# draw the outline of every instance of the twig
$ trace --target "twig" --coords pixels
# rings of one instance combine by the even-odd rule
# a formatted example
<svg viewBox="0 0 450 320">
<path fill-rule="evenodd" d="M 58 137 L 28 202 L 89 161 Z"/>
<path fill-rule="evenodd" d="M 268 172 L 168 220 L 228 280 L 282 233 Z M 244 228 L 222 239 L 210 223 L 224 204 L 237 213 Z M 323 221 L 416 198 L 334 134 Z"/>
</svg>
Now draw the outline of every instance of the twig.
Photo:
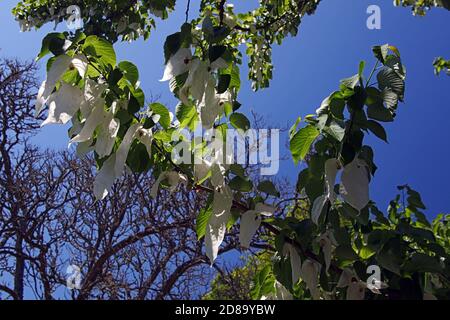
<svg viewBox="0 0 450 320">
<path fill-rule="evenodd" d="M 185 22 L 187 23 L 189 19 L 189 15 L 190 5 L 191 0 L 188 0 L 187 3 L 187 5 L 185 13 L 186 17 Z"/>
</svg>

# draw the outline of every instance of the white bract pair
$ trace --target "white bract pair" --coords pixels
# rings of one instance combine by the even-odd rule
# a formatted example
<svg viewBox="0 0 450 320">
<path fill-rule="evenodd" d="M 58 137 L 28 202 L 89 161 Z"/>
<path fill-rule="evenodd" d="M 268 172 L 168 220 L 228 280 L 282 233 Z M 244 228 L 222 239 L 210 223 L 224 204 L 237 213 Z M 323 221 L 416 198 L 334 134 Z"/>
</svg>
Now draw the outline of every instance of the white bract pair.
<svg viewBox="0 0 450 320">
<path fill-rule="evenodd" d="M 320 299 L 320 291 L 318 287 L 319 281 L 318 277 L 321 269 L 321 264 L 314 260 L 308 259 L 302 263 L 301 258 L 296 249 L 293 245 L 289 243 L 284 243 L 283 254 L 290 257 L 291 268 L 292 274 L 292 282 L 294 286 L 301 278 L 305 283 L 310 292 L 312 297 L 316 300 Z"/>
<path fill-rule="evenodd" d="M 366 207 L 369 202 L 369 191 L 370 175 L 367 163 L 363 160 L 357 157 L 350 163 L 346 165 L 342 171 L 341 180 L 339 187 L 339 193 L 343 200 L 354 208 L 359 211 Z M 331 205 L 333 206 L 336 199 L 336 195 L 334 189 L 336 178 L 341 166 L 339 162 L 336 158 L 326 160 L 325 165 L 325 184 L 326 190 L 324 195 L 318 197 L 314 200 L 311 212 L 311 219 L 316 225 L 326 204 L 330 201 Z"/>
<path fill-rule="evenodd" d="M 69 69 L 76 69 L 81 77 L 84 78 L 88 64 L 87 58 L 83 55 L 78 55 L 72 58 L 66 55 L 60 55 L 53 61 L 47 74 L 47 78 L 40 87 L 36 101 L 36 117 L 40 114 L 43 108 L 46 104 L 50 107 L 47 119 L 43 122 L 41 126 L 52 123 L 65 124 L 71 119 L 78 110 L 84 99 L 83 91 L 79 88 L 68 84 L 60 79 Z M 58 85 L 58 90 L 54 90 Z"/>
<path fill-rule="evenodd" d="M 223 111 L 223 106 L 225 102 L 231 102 L 232 98 L 231 93 L 227 91 L 218 95 L 216 88 L 216 79 L 213 73 L 219 69 L 228 67 L 228 63 L 224 59 L 220 57 L 213 61 L 203 61 L 196 57 L 193 57 L 190 48 L 181 48 L 170 58 L 166 65 L 163 77 L 160 81 L 167 81 L 171 80 L 171 91 L 175 90 L 175 83 L 174 78 L 185 73 L 189 73 L 185 82 L 178 92 L 178 96 L 182 104 L 190 105 L 190 95 L 196 102 L 197 111 L 199 112 L 202 124 L 206 128 L 211 128 L 217 118 Z"/>
<path fill-rule="evenodd" d="M 227 186 L 224 176 L 226 171 L 226 167 L 214 161 L 212 162 L 205 161 L 201 164 L 195 165 L 196 171 L 196 179 L 202 180 L 205 175 L 210 175 L 210 179 L 211 183 L 214 188 L 214 196 L 212 204 L 212 211 L 206 226 L 205 237 L 205 246 L 206 254 L 212 264 L 217 257 L 220 246 L 225 236 L 227 229 L 227 225 L 231 217 L 231 210 L 233 203 L 233 194 L 231 188 Z M 275 208 L 271 206 L 261 203 L 257 203 L 254 210 L 247 210 L 241 217 L 239 238 L 242 248 L 249 248 L 251 239 L 261 224 L 261 216 L 270 216 L 275 212 Z"/>
<path fill-rule="evenodd" d="M 274 286 L 274 292 L 266 296 L 262 296 L 260 300 L 293 300 L 293 296 L 292 295 L 281 283 L 276 280 L 275 279 Z"/>
<path fill-rule="evenodd" d="M 262 216 L 272 216 L 276 210 L 274 207 L 261 203 L 257 203 L 254 210 L 249 210 L 242 214 L 240 222 L 240 226 L 239 239 L 241 247 L 246 248 L 246 249 L 250 247 L 250 243 L 252 238 L 258 229 L 261 224 Z"/>
<path fill-rule="evenodd" d="M 152 133 L 150 129 L 144 129 L 140 123 L 136 123 L 130 126 L 116 152 L 111 155 L 104 163 L 99 172 L 94 182 L 94 193 L 97 199 L 101 200 L 106 197 L 115 180 L 122 176 L 126 165 L 126 160 L 132 143 L 136 139 L 146 146 L 150 157 L 150 146 L 152 142 Z M 159 186 L 159 182 L 154 184 Z"/>
<path fill-rule="evenodd" d="M 124 107 L 123 101 L 115 101 L 109 109 L 105 111 L 105 103 L 104 94 L 107 89 L 107 85 L 85 77 L 88 66 L 88 59 L 83 55 L 77 55 L 73 57 L 66 55 L 59 55 L 54 59 L 48 72 L 47 77 L 40 87 L 36 101 L 36 117 L 40 114 L 46 104 L 49 109 L 47 118 L 41 126 L 49 124 L 65 124 L 72 119 L 73 125 L 69 132 L 71 139 L 69 144 L 78 143 L 77 151 L 80 155 L 94 150 L 100 158 L 109 157 L 105 161 L 94 182 L 94 193 L 97 199 L 101 200 L 106 196 L 114 181 L 122 175 L 132 142 L 137 139 L 146 146 L 149 153 L 152 140 L 152 132 L 148 129 L 144 129 L 141 124 L 136 123 L 130 126 L 116 152 L 112 154 L 117 135 L 120 127 L 120 120 L 114 117 L 118 109 Z M 85 80 L 83 89 L 63 81 L 63 76 L 70 70 L 76 70 L 81 78 Z M 80 116 L 74 117 L 80 110 Z"/>
<path fill-rule="evenodd" d="M 345 267 L 342 272 L 337 284 L 337 288 L 343 288 L 347 287 L 346 298 L 348 300 L 363 300 L 365 296 L 366 289 L 369 288 L 372 292 L 376 294 L 380 294 L 379 289 L 383 289 L 389 287 L 384 282 L 378 281 L 377 286 L 369 285 L 365 282 L 359 279 L 355 272 Z"/>
<path fill-rule="evenodd" d="M 209 258 L 212 264 L 217 257 L 219 248 L 225 236 L 227 228 L 227 224 L 231 217 L 231 209 L 233 202 L 233 194 L 231 188 L 225 184 L 221 171 L 217 164 L 213 164 L 211 181 L 215 189 L 212 207 L 212 212 L 207 224 L 205 235 L 205 248 L 207 257 Z"/>
<path fill-rule="evenodd" d="M 160 183 L 166 180 L 169 186 L 169 191 L 172 192 L 177 188 L 178 184 L 183 182 L 187 182 L 187 177 L 175 171 L 166 171 L 162 173 L 161 173 L 156 181 L 152 187 L 150 193 L 151 197 L 155 199 L 157 196 L 159 188 Z"/>
<path fill-rule="evenodd" d="M 328 230 L 322 234 L 318 239 L 319 244 L 322 249 L 324 257 L 326 269 L 327 273 L 331 264 L 332 252 L 333 245 L 335 248 L 338 244 L 336 240 L 332 231 L 333 230 Z"/>
</svg>

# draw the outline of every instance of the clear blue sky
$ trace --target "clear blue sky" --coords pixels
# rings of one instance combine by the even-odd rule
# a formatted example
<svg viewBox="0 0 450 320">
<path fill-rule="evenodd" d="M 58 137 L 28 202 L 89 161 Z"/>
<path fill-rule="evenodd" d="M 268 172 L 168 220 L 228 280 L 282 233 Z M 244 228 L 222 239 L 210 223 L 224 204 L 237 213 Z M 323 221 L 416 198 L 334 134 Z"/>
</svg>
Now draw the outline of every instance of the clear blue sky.
<svg viewBox="0 0 450 320">
<path fill-rule="evenodd" d="M 444 74 L 437 78 L 433 73 L 432 62 L 436 56 L 450 57 L 450 38 L 448 33 L 450 12 L 437 9 L 433 10 L 424 18 L 412 16 L 409 9 L 392 7 L 392 0 L 377 1 L 355 0 L 323 0 L 315 15 L 305 19 L 298 36 L 287 40 L 281 47 L 275 47 L 273 51 L 275 67 L 274 78 L 270 88 L 257 93 L 251 92 L 249 84 L 245 85 L 240 96 L 243 112 L 255 111 L 265 117 L 270 124 L 282 126 L 291 123 L 298 117 L 314 112 L 324 97 L 337 88 L 339 80 L 356 73 L 359 60 L 366 60 L 370 68 L 372 62 L 371 45 L 389 43 L 399 47 L 408 72 L 405 104 L 400 105 L 398 116 L 394 123 L 387 126 L 389 145 L 371 138 L 367 142 L 375 148 L 375 160 L 379 168 L 371 188 L 372 198 L 378 203 L 380 208 L 386 208 L 388 201 L 395 195 L 397 185 L 407 183 L 420 192 L 427 207 L 426 214 L 432 217 L 441 212 L 449 212 L 450 186 L 449 149 L 450 129 L 448 122 L 450 115 L 450 78 Z M 163 68 L 162 44 L 166 36 L 178 30 L 184 19 L 184 10 L 179 10 L 166 22 L 158 24 L 158 28 L 147 42 L 139 41 L 131 44 L 125 43 L 117 46 L 119 59 L 130 60 L 136 63 L 140 69 L 142 85 L 147 94 L 161 95 L 161 101 L 173 109 L 175 102 L 166 83 L 159 83 Z M 21 33 L 9 10 L 17 1 L 3 1 L 0 10 L 0 56 L 33 59 L 39 51 L 42 37 L 54 27 L 47 26 L 38 32 Z M 35 140 L 40 145 L 52 148 L 67 148 L 66 128 L 59 126 L 44 128 Z M 371 31 L 366 28 L 366 9 L 371 4 L 378 4 L 382 10 L 382 29 Z M 282 164 L 281 175 L 295 178 L 299 170 L 289 161 Z M 239 0 L 243 6 L 251 6 L 256 2 Z M 44 62 L 41 62 L 40 78 L 44 78 Z M 178 0 L 179 5 L 185 6 L 185 1 Z"/>
</svg>

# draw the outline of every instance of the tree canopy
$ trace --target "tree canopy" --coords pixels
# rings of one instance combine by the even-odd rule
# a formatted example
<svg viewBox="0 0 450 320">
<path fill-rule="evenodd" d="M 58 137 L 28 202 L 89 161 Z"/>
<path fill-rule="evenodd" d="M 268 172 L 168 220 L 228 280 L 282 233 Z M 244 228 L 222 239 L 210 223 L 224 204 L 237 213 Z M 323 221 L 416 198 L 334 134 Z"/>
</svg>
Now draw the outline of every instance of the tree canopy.
<svg viewBox="0 0 450 320">
<path fill-rule="evenodd" d="M 43 39 L 39 59 L 49 56 L 46 79 L 41 85 L 36 101 L 36 115 L 48 108 L 48 115 L 42 125 L 72 123 L 69 133 L 70 143 L 76 143 L 79 155 L 92 153 L 99 169 L 92 187 L 97 201 L 104 201 L 116 180 L 120 179 L 127 167 L 137 173 L 151 171 L 156 180 L 149 193 L 156 198 L 161 187 L 175 193 L 180 184 L 210 196 L 196 217 L 196 230 L 199 241 L 204 241 L 205 254 L 213 265 L 226 234 L 233 226 L 238 225 L 240 245 L 247 249 L 257 234 L 264 240 L 271 255 L 254 277 L 251 298 L 348 299 L 449 298 L 449 267 L 448 216 L 439 216 L 430 224 L 422 211 L 426 208 L 418 192 L 408 185 L 398 186 L 399 194 L 390 203 L 386 216 L 370 198 L 370 181 L 377 171 L 375 152 L 364 140 L 370 133 L 384 141 L 389 139 L 383 123 L 392 122 L 405 111 L 400 104 L 404 101 L 406 72 L 399 49 L 390 43 L 373 46 L 373 63 L 360 62 L 353 75 L 343 80 L 314 113 L 292 121 L 289 146 L 294 162 L 306 162 L 306 168 L 299 172 L 295 193 L 287 210 L 280 210 L 280 192 L 270 179 L 257 180 L 249 173 L 247 164 L 230 162 L 222 146 L 230 141 L 229 131 L 234 128 L 241 135 L 251 132 L 250 123 L 239 100 L 242 77 L 240 70 L 246 54 L 249 68 L 248 78 L 254 90 L 266 89 L 272 80 L 272 46 L 281 45 L 287 36 L 296 36 L 304 18 L 315 13 L 320 0 L 260 0 L 256 10 L 243 12 L 225 0 L 202 0 L 195 15 L 192 2 L 186 1 L 186 19 L 177 32 L 168 36 L 161 51 L 167 64 L 160 81 L 166 81 L 178 102 L 175 114 L 159 102 L 147 104 L 140 85 L 138 68 L 130 61 L 117 61 L 114 46 L 116 42 L 148 38 L 157 26 L 156 17 L 164 19 L 175 9 L 175 1 L 150 0 L 146 1 L 26 1 L 19 3 L 13 11 L 23 30 L 40 27 L 48 22 L 61 22 L 75 13 L 65 10 L 75 3 L 80 9 L 83 28 L 68 32 L 50 33 Z M 415 14 L 423 15 L 432 7 L 450 8 L 448 1 L 405 1 L 393 4 L 411 7 Z M 198 141 L 182 135 L 202 129 L 212 133 L 212 141 Z M 440 70 L 447 65 L 438 59 L 435 64 Z"/>
</svg>

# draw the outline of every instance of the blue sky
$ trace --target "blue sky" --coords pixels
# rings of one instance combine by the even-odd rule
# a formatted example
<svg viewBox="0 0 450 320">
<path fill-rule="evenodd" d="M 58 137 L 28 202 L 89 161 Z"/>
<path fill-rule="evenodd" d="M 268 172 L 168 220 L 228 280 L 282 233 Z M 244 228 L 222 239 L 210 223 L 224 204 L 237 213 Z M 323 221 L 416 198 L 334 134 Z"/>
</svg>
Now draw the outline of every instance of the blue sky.
<svg viewBox="0 0 450 320">
<path fill-rule="evenodd" d="M 371 187 L 372 197 L 383 210 L 395 194 L 397 185 L 407 183 L 420 192 L 427 207 L 426 214 L 431 217 L 441 212 L 449 212 L 448 208 L 450 172 L 447 168 L 450 155 L 449 141 L 450 129 L 448 122 L 450 114 L 450 78 L 444 74 L 438 77 L 433 74 L 432 61 L 438 55 L 450 57 L 449 26 L 449 11 L 434 9 L 425 18 L 412 16 L 410 9 L 393 7 L 391 0 L 378 1 L 354 0 L 323 0 L 314 16 L 305 18 L 297 37 L 287 39 L 281 47 L 275 47 L 273 51 L 275 68 L 273 80 L 269 88 L 257 93 L 252 92 L 249 83 L 244 84 L 240 97 L 242 112 L 248 113 L 252 110 L 265 117 L 270 125 L 283 127 L 294 122 L 297 117 L 313 113 L 327 95 L 338 87 L 339 80 L 356 73 L 359 60 L 366 60 L 368 67 L 372 66 L 373 60 L 371 50 L 372 45 L 388 43 L 398 46 L 407 69 L 407 82 L 405 103 L 400 106 L 396 122 L 387 125 L 389 145 L 370 137 L 366 142 L 374 147 L 376 163 L 379 169 Z M 149 40 L 116 45 L 119 60 L 131 60 L 138 65 L 141 76 L 141 84 L 147 94 L 162 95 L 160 100 L 173 110 L 176 103 L 166 84 L 158 82 L 163 72 L 163 56 L 162 45 L 166 36 L 178 30 L 184 19 L 184 8 L 179 8 L 166 23 L 159 23 Z M 0 10 L 0 56 L 32 59 L 37 55 L 43 36 L 54 28 L 49 25 L 36 32 L 21 33 L 10 12 L 16 1 L 3 1 Z M 45 147 L 61 149 L 67 147 L 66 126 L 48 126 L 33 141 Z M 372 4 L 381 6 L 382 22 L 381 30 L 366 29 L 367 7 Z M 290 160 L 282 164 L 280 174 L 295 179 L 299 170 Z M 241 1 L 243 6 L 253 7 L 255 1 Z M 44 61 L 42 61 L 40 78 L 44 78 Z M 185 1 L 179 1 L 180 5 L 185 6 Z M 243 67 L 243 75 L 248 71 Z"/>
</svg>

